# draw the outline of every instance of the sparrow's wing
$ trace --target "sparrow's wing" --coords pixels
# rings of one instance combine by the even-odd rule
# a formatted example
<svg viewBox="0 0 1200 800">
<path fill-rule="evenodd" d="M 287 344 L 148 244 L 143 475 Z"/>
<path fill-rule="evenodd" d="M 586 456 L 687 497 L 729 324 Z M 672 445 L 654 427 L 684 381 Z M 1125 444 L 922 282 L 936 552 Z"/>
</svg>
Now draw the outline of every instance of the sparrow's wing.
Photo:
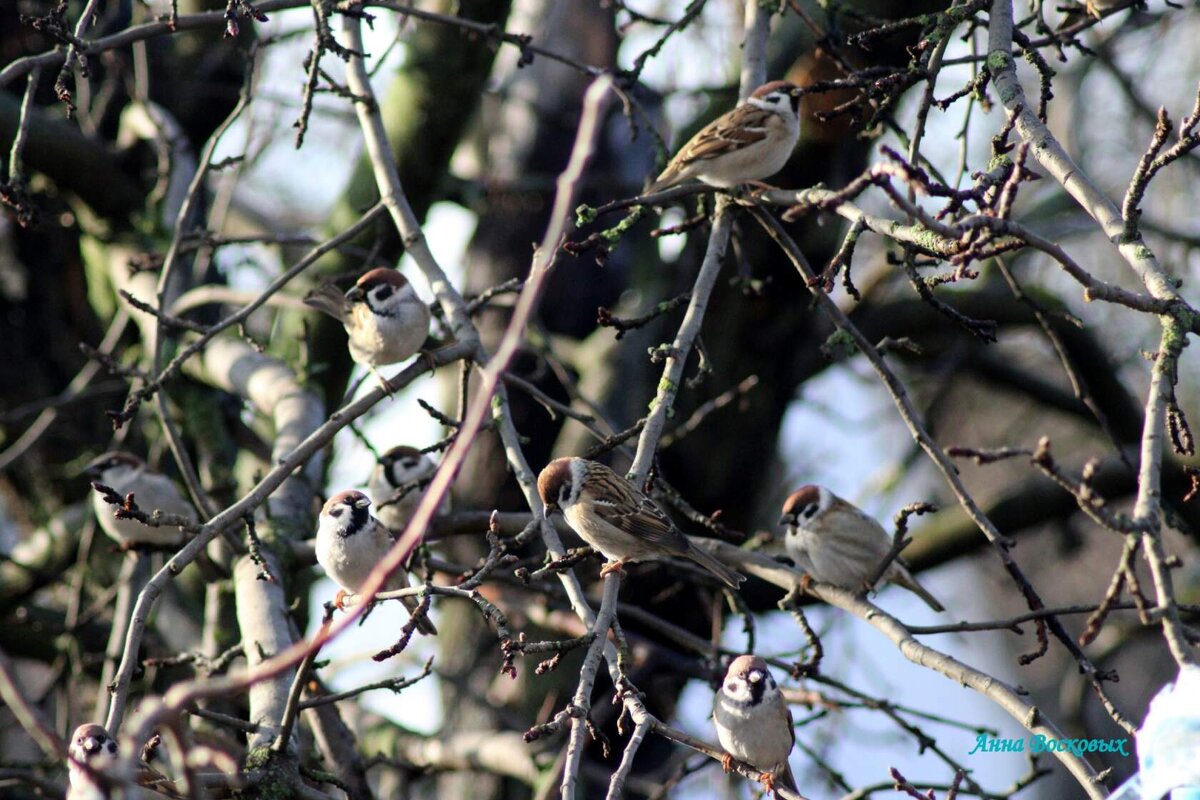
<svg viewBox="0 0 1200 800">
<path fill-rule="evenodd" d="M 693 137 L 680 151 L 672 161 L 672 166 L 682 167 L 693 162 L 712 159 L 744 148 L 767 138 L 767 123 L 772 113 L 752 105 L 746 104 L 738 107 L 709 124 Z"/>
<path fill-rule="evenodd" d="M 149 514 L 158 509 L 165 514 L 172 514 L 195 520 L 195 512 L 172 481 L 164 475 L 145 471 L 138 478 L 138 492 L 135 488 L 135 500 L 141 509 Z"/>
<path fill-rule="evenodd" d="M 603 492 L 588 492 L 588 499 L 595 513 L 602 519 L 615 527 L 648 543 L 662 548 L 669 553 L 681 555 L 689 551 L 689 543 L 682 533 L 677 530 L 667 515 L 649 498 L 637 490 L 622 478 L 606 468 L 604 472 L 595 474 L 595 479 L 603 483 Z"/>
<path fill-rule="evenodd" d="M 780 772 L 780 781 L 783 786 L 798 794 L 799 794 L 798 786 L 789 764 L 785 758 L 783 768 Z M 793 716 L 790 708 L 785 701 L 783 707 L 790 739 L 789 754 L 795 743 L 795 729 Z"/>
<path fill-rule="evenodd" d="M 304 299 L 304 303 L 344 323 L 349 319 L 351 304 L 337 287 L 330 283 L 325 283 L 309 292 Z"/>
<path fill-rule="evenodd" d="M 798 795 L 800 794 L 796 780 L 788 763 L 780 772 L 778 784 L 783 787 Z"/>
<path fill-rule="evenodd" d="M 408 562 L 404 564 L 391 575 L 385 590 L 399 590 L 409 587 L 411 583 L 407 571 L 414 555 L 410 554 Z M 384 552 L 398 540 L 401 532 L 391 530 L 376 518 L 374 535 L 381 537 L 381 545 L 386 545 Z M 438 631 L 433 622 L 426 615 L 417 623 L 417 630 L 421 633 L 427 635 L 436 635 Z M 401 602 L 408 610 L 411 615 L 420 605 L 419 599 L 414 596 L 402 598 Z"/>
<path fill-rule="evenodd" d="M 147 764 L 141 764 L 134 778 L 134 782 L 141 788 L 150 790 L 160 795 L 175 798 L 182 798 L 186 796 L 176 787 L 173 781 Z"/>
</svg>

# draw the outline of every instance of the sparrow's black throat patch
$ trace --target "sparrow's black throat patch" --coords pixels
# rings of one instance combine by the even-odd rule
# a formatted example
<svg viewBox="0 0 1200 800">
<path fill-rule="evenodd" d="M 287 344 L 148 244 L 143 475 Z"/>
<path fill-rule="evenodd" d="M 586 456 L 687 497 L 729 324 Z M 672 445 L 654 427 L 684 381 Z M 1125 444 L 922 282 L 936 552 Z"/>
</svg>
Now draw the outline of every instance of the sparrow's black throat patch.
<svg viewBox="0 0 1200 800">
<path fill-rule="evenodd" d="M 343 529 L 340 534 L 342 538 L 346 538 L 365 529 L 369 522 L 370 513 L 366 506 L 349 505 L 350 517 L 350 524 Z"/>
</svg>

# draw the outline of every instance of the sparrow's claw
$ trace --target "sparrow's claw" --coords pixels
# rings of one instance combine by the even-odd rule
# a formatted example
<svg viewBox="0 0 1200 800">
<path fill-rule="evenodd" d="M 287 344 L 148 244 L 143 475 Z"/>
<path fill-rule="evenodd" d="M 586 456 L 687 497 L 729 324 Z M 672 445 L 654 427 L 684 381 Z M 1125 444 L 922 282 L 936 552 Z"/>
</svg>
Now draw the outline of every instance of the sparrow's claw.
<svg viewBox="0 0 1200 800">
<path fill-rule="evenodd" d="M 343 589 L 339 589 L 335 597 L 334 604 L 337 609 L 342 611 L 346 610 L 344 605 L 347 594 Z"/>
<path fill-rule="evenodd" d="M 600 570 L 600 575 L 602 578 L 613 572 L 617 573 L 624 577 L 623 561 L 621 560 L 607 562 Z"/>
<path fill-rule="evenodd" d="M 722 755 L 721 760 L 722 767 L 725 773 L 730 773 L 733 768 L 734 757 L 729 753 L 727 752 Z"/>
<path fill-rule="evenodd" d="M 801 576 L 800 581 L 800 589 L 804 592 L 808 592 L 812 582 L 812 577 L 807 572 Z"/>
<path fill-rule="evenodd" d="M 765 192 L 777 190 L 775 189 L 779 188 L 768 183 L 758 180 L 748 180 L 744 185 L 751 188 L 750 195 L 755 196 Z"/>
<path fill-rule="evenodd" d="M 379 381 L 380 387 L 389 398 L 394 396 L 395 393 L 392 390 L 388 381 L 375 367 L 368 367 L 370 371 L 377 379 Z"/>
<path fill-rule="evenodd" d="M 759 777 L 759 781 L 768 795 L 773 794 L 775 790 L 774 783 L 775 779 L 773 773 L 769 772 L 762 772 Z"/>
<path fill-rule="evenodd" d="M 424 362 L 429 372 L 432 373 L 436 371 L 438 364 L 434 354 L 437 351 L 429 350 L 421 350 L 418 354 L 419 356 Z"/>
</svg>

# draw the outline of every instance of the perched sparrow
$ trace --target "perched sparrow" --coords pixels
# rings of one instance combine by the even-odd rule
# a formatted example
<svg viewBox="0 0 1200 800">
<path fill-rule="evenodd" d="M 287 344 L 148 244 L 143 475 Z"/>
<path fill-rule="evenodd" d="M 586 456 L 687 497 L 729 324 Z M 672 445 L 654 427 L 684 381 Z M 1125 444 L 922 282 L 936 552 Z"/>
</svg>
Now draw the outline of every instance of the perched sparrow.
<svg viewBox="0 0 1200 800">
<path fill-rule="evenodd" d="M 1101 19 L 1113 12 L 1134 5 L 1130 0 L 1084 0 L 1079 4 L 1065 10 L 1063 18 L 1054 31 L 1058 33 L 1078 26 L 1089 19 Z"/>
<path fill-rule="evenodd" d="M 798 567 L 816 580 L 853 591 L 872 589 L 866 583 L 892 548 L 892 537 L 871 517 L 823 487 L 807 485 L 790 494 L 785 503 L 780 523 L 788 526 L 784 545 Z M 929 607 L 939 612 L 945 610 L 941 603 L 920 584 L 898 557 L 887 568 L 881 579 L 908 589 L 918 595 Z"/>
<path fill-rule="evenodd" d="M 173 482 L 164 475 L 154 472 L 139 458 L 126 452 L 112 451 L 97 457 L 85 468 L 85 473 L 91 480 L 109 487 L 123 496 L 133 492 L 136 505 L 149 515 L 156 511 L 184 517 L 195 522 L 194 510 Z M 140 545 L 175 546 L 182 543 L 183 536 L 179 528 L 167 526 L 152 527 L 134 519 L 119 519 L 115 516 L 116 508 L 105 500 L 101 492 L 93 492 L 92 503 L 98 522 L 106 534 L 125 549 Z"/>
<path fill-rule="evenodd" d="M 394 532 L 399 533 L 404 530 L 423 497 L 423 489 L 414 485 L 431 477 L 437 469 L 435 462 L 427 455 L 415 448 L 407 446 L 396 446 L 387 451 L 379 460 L 373 470 L 368 482 L 369 492 L 376 509 L 378 520 Z M 443 498 L 437 510 L 437 517 L 450 512 L 450 498 L 448 493 Z"/>
<path fill-rule="evenodd" d="M 418 352 L 427 337 L 431 316 L 428 306 L 419 298 L 407 280 L 397 269 L 375 268 L 362 275 L 353 287 L 343 294 L 332 284 L 325 284 L 312 291 L 304 298 L 304 302 L 341 322 L 347 330 L 349 351 L 354 362 L 367 366 L 378 377 L 377 367 L 403 362 Z"/>
<path fill-rule="evenodd" d="M 341 588 L 334 603 L 341 609 L 346 593 L 358 593 L 374 567 L 384 559 L 394 542 L 392 533 L 369 512 L 370 499 L 359 491 L 350 490 L 341 492 L 328 499 L 321 511 L 316 539 L 316 558 L 326 572 Z M 383 590 L 388 591 L 403 589 L 409 585 L 407 573 L 400 569 L 391 575 Z M 417 630 L 425 634 L 437 634 L 437 629 L 426 616 L 418 623 Z M 401 600 L 411 613 L 419 606 L 417 597 L 406 597 Z"/>
<path fill-rule="evenodd" d="M 764 660 L 754 655 L 741 655 L 730 664 L 722 685 L 715 697 L 713 719 L 720 745 L 728 752 L 722 761 L 725 771 L 730 772 L 732 759 L 737 759 L 761 771 L 760 780 L 767 792 L 773 792 L 777 784 L 798 794 L 798 789 L 787 760 L 795 740 L 792 715 Z"/>
<path fill-rule="evenodd" d="M 107 773 L 118 760 L 118 745 L 102 725 L 94 724 L 83 724 L 76 729 L 70 742 L 68 763 L 69 785 L 66 800 L 111 800 L 118 797 L 128 800 L 139 800 L 157 796 L 182 797 L 172 782 L 156 770 L 143 762 L 139 766 L 132 779 L 132 791 L 117 790 L 117 782 Z"/>
<path fill-rule="evenodd" d="M 539 493 L 548 513 L 555 508 L 561 510 L 568 524 L 581 538 L 610 561 L 601 571 L 602 576 L 614 570 L 620 570 L 624 563 L 671 556 L 688 558 L 710 572 L 730 588 L 737 588 L 743 576 L 705 552 L 693 546 L 654 502 L 611 469 L 599 463 L 576 457 L 555 459 L 541 471 L 538 480 Z"/>
<path fill-rule="evenodd" d="M 799 88 L 784 81 L 773 81 L 759 87 L 741 104 L 704 127 L 683 146 L 645 193 L 654 193 L 694 178 L 714 187 L 725 188 L 767 177 L 779 171 L 791 156 L 799 136 L 800 124 L 798 115 L 800 96 Z"/>
</svg>

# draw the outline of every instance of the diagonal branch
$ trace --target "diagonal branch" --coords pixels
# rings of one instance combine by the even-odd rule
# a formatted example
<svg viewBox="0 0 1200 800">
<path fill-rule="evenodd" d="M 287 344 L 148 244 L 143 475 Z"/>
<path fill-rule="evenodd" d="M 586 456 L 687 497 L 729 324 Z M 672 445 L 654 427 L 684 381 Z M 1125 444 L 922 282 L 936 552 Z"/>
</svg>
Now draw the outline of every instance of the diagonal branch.
<svg viewBox="0 0 1200 800">
<path fill-rule="evenodd" d="M 808 261 L 780 223 L 762 206 L 755 204 L 750 209 L 751 213 L 782 249 L 799 273 L 820 307 L 840 330 L 849 335 L 857 348 L 869 362 L 892 399 L 901 418 L 917 443 L 935 465 L 971 519 L 988 540 L 1030 609 L 1036 611 L 1045 605 L 1011 554 L 1012 540 L 1000 532 L 971 496 L 948 455 L 927 430 L 903 383 L 887 364 L 879 351 L 821 288 Z M 1103 681 L 1111 676 L 1101 673 L 1081 649 L 1056 617 L 1048 617 L 1046 624 L 1079 665 L 1115 721 L 1129 729 L 1136 727 L 1116 708 L 1103 687 Z"/>
<path fill-rule="evenodd" d="M 1169 400 L 1173 398 L 1175 366 L 1188 334 L 1196 328 L 1196 314 L 1178 295 L 1176 284 L 1138 233 L 1129 237 L 1122 214 L 1112 200 L 1073 162 L 1045 124 L 1028 109 L 1012 56 L 1013 12 L 1011 0 L 994 0 L 989 17 L 988 36 L 988 68 L 1003 103 L 1016 118 L 1016 129 L 1042 167 L 1078 202 L 1082 209 L 1094 219 L 1153 297 L 1175 301 L 1173 313 L 1161 315 L 1162 332 L 1159 351 L 1155 360 L 1146 398 L 1134 519 L 1142 525 L 1146 556 L 1155 582 L 1158 605 L 1163 615 L 1163 632 L 1175 660 L 1182 666 L 1196 663 L 1195 656 L 1187 641 L 1174 593 L 1162 539 L 1161 481 L 1162 445 Z"/>
</svg>

